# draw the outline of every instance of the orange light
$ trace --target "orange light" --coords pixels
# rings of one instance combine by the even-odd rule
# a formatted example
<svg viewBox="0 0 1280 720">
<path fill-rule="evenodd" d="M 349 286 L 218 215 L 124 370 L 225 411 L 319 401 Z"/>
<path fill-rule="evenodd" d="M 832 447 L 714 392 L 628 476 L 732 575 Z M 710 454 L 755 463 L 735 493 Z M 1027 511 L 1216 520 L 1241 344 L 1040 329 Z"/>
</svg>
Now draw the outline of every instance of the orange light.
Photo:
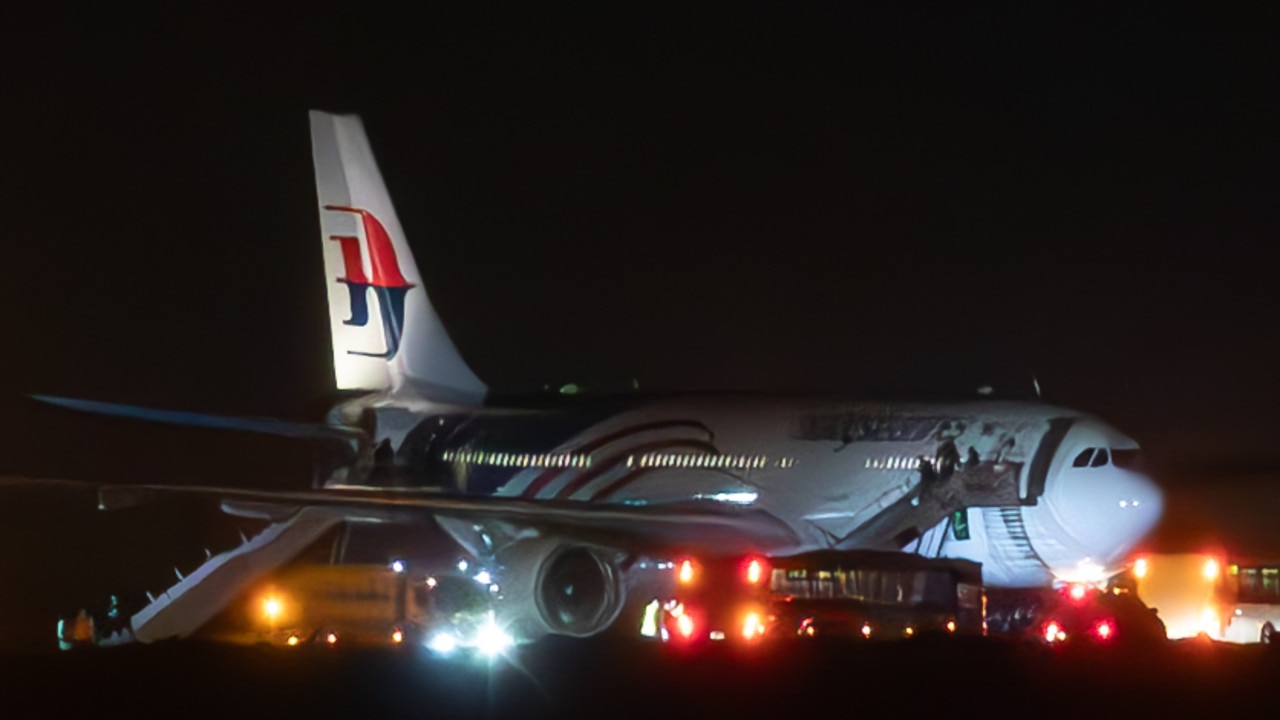
<svg viewBox="0 0 1280 720">
<path fill-rule="evenodd" d="M 326 641 L 330 646 L 335 645 L 338 639 L 337 635 L 333 632 L 329 632 L 326 637 Z"/>
<path fill-rule="evenodd" d="M 287 639 L 286 643 L 290 646 L 295 646 L 299 644 L 300 640 L 297 635 L 290 635 Z"/>
<path fill-rule="evenodd" d="M 914 629 L 910 626 L 907 626 L 904 631 L 904 635 L 907 637 L 912 637 L 914 633 Z"/>
<path fill-rule="evenodd" d="M 1219 570 L 1219 566 L 1215 558 L 1210 558 L 1206 560 L 1203 570 L 1203 575 L 1206 580 L 1212 581 L 1217 578 Z"/>
<path fill-rule="evenodd" d="M 276 597 L 268 597 L 263 600 L 263 614 L 270 620 L 274 620 L 278 618 L 282 611 L 282 603 Z"/>
<path fill-rule="evenodd" d="M 1149 570 L 1149 564 L 1147 558 L 1139 558 L 1134 562 L 1133 569 L 1133 573 L 1136 578 L 1141 579 L 1145 577 Z"/>
<path fill-rule="evenodd" d="M 748 563 L 746 569 L 746 578 L 748 583 L 753 585 L 758 583 L 764 578 L 764 564 L 758 559 L 753 558 Z"/>
<path fill-rule="evenodd" d="M 956 629 L 956 622 L 953 620 L 949 620 L 946 624 L 946 628 L 949 633 L 954 633 Z"/>
<path fill-rule="evenodd" d="M 694 566 L 691 560 L 685 560 L 680 563 L 678 574 L 678 578 L 681 583 L 687 584 L 693 581 L 694 575 Z"/>
<path fill-rule="evenodd" d="M 694 624 L 691 617 L 686 614 L 681 614 L 677 619 L 677 628 L 681 635 L 686 638 L 691 637 L 694 631 Z"/>
<path fill-rule="evenodd" d="M 754 612 L 748 612 L 744 619 L 742 631 L 745 639 L 750 640 L 755 639 L 763 635 L 764 631 L 764 626 L 758 613 Z"/>
<path fill-rule="evenodd" d="M 1113 627 L 1109 621 L 1104 620 L 1096 624 L 1095 633 L 1100 640 L 1109 640 L 1113 632 Z"/>
<path fill-rule="evenodd" d="M 402 643 L 404 638 L 401 629 L 395 629 L 392 634 L 392 641 L 397 644 Z"/>
<path fill-rule="evenodd" d="M 869 623 L 864 623 L 861 628 L 861 633 L 865 639 L 870 637 L 872 633 L 872 629 Z"/>
</svg>

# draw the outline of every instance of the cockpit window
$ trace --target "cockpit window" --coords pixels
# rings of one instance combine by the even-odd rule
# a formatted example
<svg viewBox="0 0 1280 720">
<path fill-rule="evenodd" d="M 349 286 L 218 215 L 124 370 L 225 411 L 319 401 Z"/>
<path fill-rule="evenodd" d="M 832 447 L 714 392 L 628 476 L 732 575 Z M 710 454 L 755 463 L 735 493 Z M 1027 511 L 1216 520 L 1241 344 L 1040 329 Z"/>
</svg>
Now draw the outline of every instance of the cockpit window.
<svg viewBox="0 0 1280 720">
<path fill-rule="evenodd" d="M 1106 465 L 1109 459 L 1108 449 L 1104 448 L 1098 449 L 1098 450 L 1091 463 L 1090 467 L 1100 467 Z"/>
<path fill-rule="evenodd" d="M 1111 449 L 1112 462 L 1115 466 L 1126 469 L 1135 470 L 1140 469 L 1142 465 L 1142 460 L 1139 448 L 1131 449 Z"/>
<path fill-rule="evenodd" d="M 1095 448 L 1087 448 L 1077 455 L 1073 462 L 1073 467 L 1088 467 L 1090 460 L 1095 452 Z"/>
</svg>

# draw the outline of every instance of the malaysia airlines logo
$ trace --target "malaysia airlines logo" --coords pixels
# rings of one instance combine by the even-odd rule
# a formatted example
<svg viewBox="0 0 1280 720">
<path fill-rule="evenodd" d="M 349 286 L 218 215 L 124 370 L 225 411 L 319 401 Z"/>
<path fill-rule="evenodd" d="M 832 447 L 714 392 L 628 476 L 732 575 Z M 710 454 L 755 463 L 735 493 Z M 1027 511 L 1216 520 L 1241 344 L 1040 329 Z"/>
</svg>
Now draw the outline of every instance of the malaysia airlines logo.
<svg viewBox="0 0 1280 720">
<path fill-rule="evenodd" d="M 384 333 L 386 350 L 380 353 L 348 350 L 349 354 L 391 360 L 399 349 L 404 327 L 406 294 L 414 285 L 408 282 L 401 273 L 393 243 L 382 223 L 371 212 L 359 208 L 331 205 L 325 205 L 324 210 L 356 214 L 360 218 L 368 254 L 371 277 L 366 277 L 359 238 L 354 236 L 329 236 L 340 244 L 346 276 L 335 280 L 346 285 L 349 290 L 351 317 L 343 321 L 346 326 L 366 327 L 369 320 L 368 294 L 371 289 L 377 298 Z"/>
</svg>

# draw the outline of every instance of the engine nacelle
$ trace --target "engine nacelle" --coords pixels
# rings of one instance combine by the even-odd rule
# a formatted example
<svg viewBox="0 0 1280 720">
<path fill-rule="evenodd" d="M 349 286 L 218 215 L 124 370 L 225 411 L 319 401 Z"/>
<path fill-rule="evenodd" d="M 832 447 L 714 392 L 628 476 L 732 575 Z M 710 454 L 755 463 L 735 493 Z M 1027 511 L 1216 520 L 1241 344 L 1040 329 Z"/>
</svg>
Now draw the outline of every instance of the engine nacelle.
<svg viewBox="0 0 1280 720">
<path fill-rule="evenodd" d="M 501 602 L 498 613 L 512 634 L 522 639 L 531 640 L 550 633 L 583 638 L 604 631 L 618 618 L 627 597 L 620 566 L 622 554 L 615 550 L 596 546 L 565 542 L 554 537 L 520 541 L 499 553 L 501 588 Z"/>
</svg>

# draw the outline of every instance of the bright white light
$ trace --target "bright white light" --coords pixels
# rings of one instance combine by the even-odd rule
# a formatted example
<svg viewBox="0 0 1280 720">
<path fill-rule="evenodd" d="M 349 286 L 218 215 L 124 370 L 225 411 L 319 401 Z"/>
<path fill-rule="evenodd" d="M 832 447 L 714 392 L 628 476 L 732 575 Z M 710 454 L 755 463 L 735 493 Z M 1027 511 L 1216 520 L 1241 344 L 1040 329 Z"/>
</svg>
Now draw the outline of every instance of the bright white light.
<svg viewBox="0 0 1280 720">
<path fill-rule="evenodd" d="M 1147 558 L 1140 558 L 1135 561 L 1133 568 L 1133 574 L 1139 579 L 1143 579 L 1147 574 L 1149 568 Z"/>
<path fill-rule="evenodd" d="M 403 561 L 398 558 L 391 563 L 391 567 L 395 573 L 401 573 L 405 570 L 405 565 Z"/>
<path fill-rule="evenodd" d="M 436 579 L 433 577 L 427 577 L 425 583 L 427 587 L 432 588 L 436 587 L 437 583 Z"/>
<path fill-rule="evenodd" d="M 1100 585 L 1109 577 L 1105 568 L 1089 558 L 1084 558 L 1073 568 L 1061 570 L 1055 570 L 1055 575 L 1058 580 L 1064 583 L 1082 583 L 1092 585 Z"/>
<path fill-rule="evenodd" d="M 709 639 L 713 641 L 723 641 L 725 638 L 725 634 L 723 631 L 717 630 L 709 632 Z"/>
<path fill-rule="evenodd" d="M 754 503 L 758 497 L 758 493 L 747 491 L 740 492 L 723 492 L 711 494 L 698 494 L 694 495 L 694 499 L 706 500 L 710 500 L 723 503 L 748 505 Z"/>
<path fill-rule="evenodd" d="M 460 559 L 457 564 L 458 571 L 466 571 L 468 564 L 465 559 Z"/>
<path fill-rule="evenodd" d="M 1125 500 L 1120 500 L 1119 503 L 1120 508 L 1124 509 L 1128 507 L 1128 502 Z"/>
<path fill-rule="evenodd" d="M 474 580 L 478 583 L 484 585 L 488 585 L 492 583 L 492 579 L 490 574 L 487 570 L 482 570 L 474 576 Z"/>
<path fill-rule="evenodd" d="M 1209 558 L 1205 563 L 1203 570 L 1203 575 L 1205 579 L 1211 581 L 1217 578 L 1219 570 L 1218 562 L 1213 558 Z"/>
<path fill-rule="evenodd" d="M 476 633 L 475 646 L 484 654 L 492 657 L 501 653 L 513 644 L 513 638 L 496 625 L 492 618 Z"/>
<path fill-rule="evenodd" d="M 498 593 L 500 589 L 499 585 L 495 584 L 490 584 L 488 587 L 489 592 L 494 594 Z"/>
<path fill-rule="evenodd" d="M 428 644 L 429 649 L 442 655 L 447 655 L 453 652 L 458 645 L 457 638 L 451 634 L 447 633 L 440 633 L 431 638 Z"/>
</svg>

